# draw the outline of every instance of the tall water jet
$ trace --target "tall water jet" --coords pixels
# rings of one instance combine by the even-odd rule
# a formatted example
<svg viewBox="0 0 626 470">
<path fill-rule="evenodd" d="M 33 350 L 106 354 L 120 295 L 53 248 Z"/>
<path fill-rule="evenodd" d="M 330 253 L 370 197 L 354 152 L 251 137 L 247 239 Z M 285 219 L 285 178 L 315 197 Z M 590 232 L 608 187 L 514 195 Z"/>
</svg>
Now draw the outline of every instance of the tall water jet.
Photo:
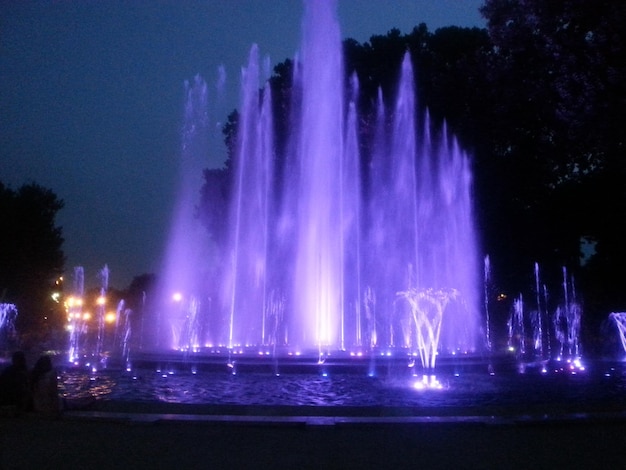
<svg viewBox="0 0 626 470">
<path fill-rule="evenodd" d="M 231 349 L 236 344 L 250 345 L 262 343 L 265 336 L 264 321 L 266 312 L 268 223 L 273 154 L 271 106 L 271 93 L 269 87 L 265 87 L 263 101 L 260 107 L 258 93 L 260 78 L 258 48 L 255 44 L 251 49 L 247 68 L 242 71 L 242 107 L 238 123 L 237 156 L 234 163 L 234 197 L 231 215 L 230 267 L 228 288 L 229 304 L 228 344 Z"/>
<path fill-rule="evenodd" d="M 109 274 L 109 269 L 106 264 L 100 272 L 101 284 L 100 294 L 97 300 L 97 309 L 96 314 L 98 326 L 97 329 L 97 334 L 95 352 L 96 358 L 100 358 L 103 352 L 105 329 L 106 299 L 106 295 L 108 290 Z"/>
<path fill-rule="evenodd" d="M 69 325 L 69 331 L 70 335 L 68 356 L 69 362 L 73 363 L 77 361 L 84 348 L 84 337 L 87 327 L 82 311 L 84 291 L 84 270 L 82 266 L 78 266 L 74 268 L 73 285 L 71 295 L 67 301 L 67 306 Z"/>
<path fill-rule="evenodd" d="M 298 151 L 299 159 L 297 238 L 295 257 L 294 307 L 297 318 L 294 328 L 297 335 L 294 339 L 300 343 L 328 347 L 337 345 L 343 306 L 342 225 L 341 212 L 342 188 L 343 126 L 344 122 L 342 86 L 343 72 L 339 27 L 332 2 L 306 2 L 303 29 L 302 61 L 304 72 L 301 78 L 302 101 Z"/>
<path fill-rule="evenodd" d="M 614 322 L 618 331 L 619 339 L 620 339 L 620 343 L 625 354 L 626 352 L 626 312 L 613 312 L 609 314 L 609 319 Z"/>
<path fill-rule="evenodd" d="M 559 344 L 558 357 L 575 357 L 581 355 L 580 346 L 580 335 L 582 308 L 576 294 L 574 279 L 568 278 L 567 267 L 562 267 L 563 281 L 562 285 L 563 291 L 563 304 L 557 307 L 554 317 L 554 327 L 556 340 Z"/>
<path fill-rule="evenodd" d="M 197 75 L 192 83 L 185 83 L 186 98 L 183 123 L 178 190 L 178 196 L 174 206 L 174 213 L 168 245 L 163 266 L 163 276 L 159 288 L 160 301 L 153 333 L 155 345 L 161 348 L 172 348 L 196 346 L 191 338 L 185 334 L 189 329 L 190 312 L 197 301 L 196 296 L 207 288 L 203 285 L 205 266 L 208 261 L 206 233 L 198 223 L 194 212 L 202 180 L 202 171 L 207 161 L 208 124 L 207 119 L 207 84 Z"/>
</svg>

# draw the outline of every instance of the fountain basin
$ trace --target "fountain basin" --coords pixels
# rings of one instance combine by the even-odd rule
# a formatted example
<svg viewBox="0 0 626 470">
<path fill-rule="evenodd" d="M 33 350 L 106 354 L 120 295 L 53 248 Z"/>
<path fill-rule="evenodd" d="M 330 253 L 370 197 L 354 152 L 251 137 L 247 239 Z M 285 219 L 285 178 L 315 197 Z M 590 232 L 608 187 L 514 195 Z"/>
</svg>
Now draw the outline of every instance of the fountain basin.
<svg viewBox="0 0 626 470">
<path fill-rule="evenodd" d="M 96 397 L 95 409 L 100 411 L 165 412 L 181 414 L 242 415 L 308 415 L 365 417 L 380 416 L 470 416 L 515 417 L 519 419 L 553 419 L 576 416 L 583 417 L 612 415 L 626 410 L 626 366 L 623 362 L 590 361 L 583 371 L 572 371 L 560 361 L 544 363 L 542 367 L 530 362 L 524 369 L 506 358 L 490 363 L 473 358 L 442 361 L 435 374 L 442 387 L 436 390 L 415 390 L 415 383 L 422 380 L 422 371 L 407 367 L 407 362 L 396 359 L 381 362 L 370 377 L 362 362 L 348 364 L 344 361 L 315 364 L 309 359 L 291 362 L 281 361 L 277 370 L 264 361 L 242 361 L 234 372 L 223 360 L 183 361 L 162 355 L 161 360 L 139 361 L 130 369 L 108 369 L 92 372 L 83 368 L 68 368 L 60 370 L 63 393 L 67 398 Z M 549 370 L 541 372 L 547 364 Z"/>
</svg>

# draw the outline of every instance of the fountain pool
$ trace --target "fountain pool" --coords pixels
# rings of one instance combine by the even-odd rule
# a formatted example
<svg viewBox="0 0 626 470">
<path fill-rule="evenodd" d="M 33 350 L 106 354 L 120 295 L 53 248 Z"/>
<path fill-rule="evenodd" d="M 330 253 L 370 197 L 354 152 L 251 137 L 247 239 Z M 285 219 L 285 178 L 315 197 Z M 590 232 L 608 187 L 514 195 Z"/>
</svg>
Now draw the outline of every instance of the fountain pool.
<svg viewBox="0 0 626 470">
<path fill-rule="evenodd" d="M 247 407 L 285 407 L 281 412 L 288 412 L 288 407 L 316 407 L 310 410 L 300 409 L 299 413 L 330 413 L 336 415 L 348 413 L 383 416 L 387 414 L 416 415 L 534 414 L 554 416 L 560 413 L 611 412 L 622 411 L 626 402 L 626 363 L 593 361 L 582 371 L 568 363 L 551 362 L 541 365 L 528 365 L 522 372 L 516 363 L 503 361 L 493 364 L 489 373 L 483 362 L 453 361 L 440 364 L 438 374 L 442 389 L 417 390 L 415 385 L 422 380 L 421 376 L 415 377 L 405 362 L 381 361 L 377 366 L 377 375 L 367 375 L 367 366 L 342 368 L 340 363 L 326 368 L 309 364 L 291 368 L 289 373 L 277 373 L 271 368 L 249 363 L 235 374 L 224 363 L 170 362 L 164 357 L 161 363 L 143 363 L 130 370 L 104 370 L 93 372 L 72 368 L 59 370 L 64 394 L 69 397 L 96 396 L 99 409 L 136 411 L 143 406 L 153 410 L 161 410 L 166 405 L 187 405 L 194 413 L 215 411 L 232 413 L 246 411 Z M 548 371 L 542 372 L 542 366 L 547 366 Z"/>
</svg>

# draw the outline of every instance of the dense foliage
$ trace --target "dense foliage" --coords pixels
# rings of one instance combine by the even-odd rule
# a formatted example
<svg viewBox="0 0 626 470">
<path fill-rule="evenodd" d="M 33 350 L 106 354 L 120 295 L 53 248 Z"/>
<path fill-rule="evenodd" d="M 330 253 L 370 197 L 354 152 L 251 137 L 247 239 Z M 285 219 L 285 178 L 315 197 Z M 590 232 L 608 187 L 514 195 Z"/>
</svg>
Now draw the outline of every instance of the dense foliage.
<svg viewBox="0 0 626 470">
<path fill-rule="evenodd" d="M 610 1 L 568 0 L 549 2 L 538 0 L 486 0 L 481 10 L 486 19 L 492 47 L 487 64 L 490 93 L 492 130 L 481 146 L 478 170 L 499 167 L 501 182 L 497 199 L 502 201 L 501 214 L 510 213 L 508 229 L 494 231 L 494 219 L 487 219 L 486 249 L 496 248 L 507 261 L 500 269 L 504 272 L 512 266 L 527 266 L 531 257 L 553 265 L 567 264 L 576 270 L 585 299 L 585 311 L 599 320 L 612 310 L 625 308 L 626 300 L 621 269 L 626 260 L 623 221 L 626 214 L 626 205 L 623 122 L 626 118 L 626 62 L 625 41 L 626 3 Z M 578 266 L 579 242 L 583 237 L 595 243 L 595 254 L 583 266 Z"/>
<path fill-rule="evenodd" d="M 0 303 L 11 303 L 16 305 L 19 313 L 16 320 L 16 328 L 26 346 L 33 344 L 44 344 L 58 330 L 65 320 L 61 306 L 52 299 L 52 293 L 60 287 L 57 283 L 63 273 L 64 257 L 62 249 L 63 240 L 60 227 L 55 225 L 56 214 L 63 206 L 63 202 L 50 190 L 35 184 L 27 184 L 14 191 L 0 183 L 0 218 L 3 222 L 0 232 Z"/>
</svg>

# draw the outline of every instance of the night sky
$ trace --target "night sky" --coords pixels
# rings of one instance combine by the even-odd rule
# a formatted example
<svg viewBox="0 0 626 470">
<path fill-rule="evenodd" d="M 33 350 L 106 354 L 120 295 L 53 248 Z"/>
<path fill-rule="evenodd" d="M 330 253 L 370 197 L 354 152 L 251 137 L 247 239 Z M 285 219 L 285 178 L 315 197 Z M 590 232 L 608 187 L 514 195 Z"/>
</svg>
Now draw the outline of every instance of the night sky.
<svg viewBox="0 0 626 470">
<path fill-rule="evenodd" d="M 295 54 L 299 46 L 302 3 L 296 0 L 114 1 L 29 1 L 7 0 L 0 3 L 0 181 L 14 189 L 32 181 L 50 189 L 66 203 L 56 221 L 63 229 L 67 273 L 75 266 L 84 266 L 86 285 L 98 285 L 98 271 L 108 263 L 112 287 L 125 288 L 135 275 L 158 271 L 170 221 L 177 176 L 185 81 L 199 74 L 209 83 L 210 116 L 215 128 L 207 167 L 221 167 L 225 153 L 219 128 L 229 112 L 238 105 L 240 73 L 252 44 L 257 42 L 262 56 L 269 56 L 272 66 Z M 477 10 L 482 0 L 340 0 L 339 11 L 342 35 L 363 42 L 376 34 L 385 34 L 393 27 L 406 34 L 423 21 L 431 31 L 443 26 L 485 26 Z M 227 78 L 223 90 L 218 92 L 219 67 L 223 65 Z"/>
</svg>

